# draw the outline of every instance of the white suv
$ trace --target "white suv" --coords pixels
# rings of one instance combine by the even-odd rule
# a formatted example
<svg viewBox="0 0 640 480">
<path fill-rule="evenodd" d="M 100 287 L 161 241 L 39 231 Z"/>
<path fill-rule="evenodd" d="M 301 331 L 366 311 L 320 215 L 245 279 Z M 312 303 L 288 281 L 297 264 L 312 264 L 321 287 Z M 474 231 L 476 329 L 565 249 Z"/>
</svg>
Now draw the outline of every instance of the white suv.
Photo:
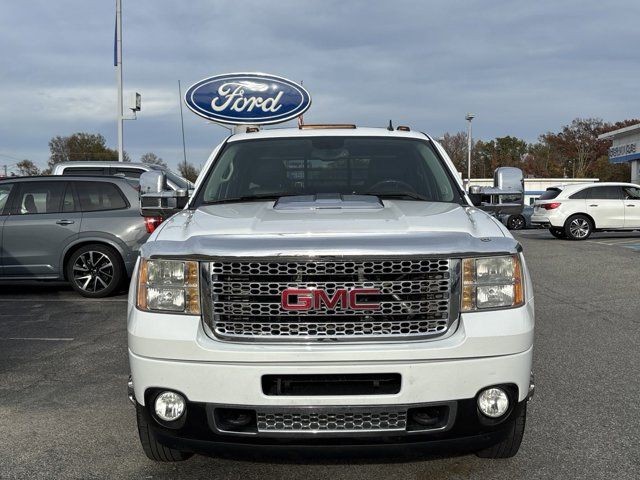
<svg viewBox="0 0 640 480">
<path fill-rule="evenodd" d="M 548 188 L 536 202 L 531 220 L 532 224 L 548 228 L 552 235 L 558 238 L 566 238 L 574 240 L 585 240 L 595 231 L 630 230 L 640 230 L 640 186 L 627 183 L 602 182 L 595 184 L 591 183 L 568 185 L 564 185 Z"/>
</svg>

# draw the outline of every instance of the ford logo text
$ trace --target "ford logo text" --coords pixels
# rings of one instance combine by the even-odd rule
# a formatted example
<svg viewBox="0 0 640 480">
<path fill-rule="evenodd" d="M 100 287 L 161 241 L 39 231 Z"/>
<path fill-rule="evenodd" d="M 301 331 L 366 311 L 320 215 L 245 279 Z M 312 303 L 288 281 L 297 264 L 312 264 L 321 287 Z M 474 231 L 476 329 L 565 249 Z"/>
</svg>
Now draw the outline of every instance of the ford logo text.
<svg viewBox="0 0 640 480">
<path fill-rule="evenodd" d="M 380 303 L 367 302 L 362 299 L 363 296 L 380 295 L 382 292 L 376 289 L 355 289 L 337 289 L 333 295 L 329 294 L 325 291 L 320 289 L 287 289 L 283 291 L 281 299 L 281 305 L 284 310 L 297 311 L 326 310 L 380 310 Z"/>
<path fill-rule="evenodd" d="M 235 125 L 253 125 L 281 123 L 293 119 L 305 112 L 311 104 L 310 95 L 302 86 L 284 78 L 262 73 L 239 73 L 213 76 L 202 80 L 190 87 L 185 94 L 185 103 L 194 113 L 214 122 Z"/>
</svg>

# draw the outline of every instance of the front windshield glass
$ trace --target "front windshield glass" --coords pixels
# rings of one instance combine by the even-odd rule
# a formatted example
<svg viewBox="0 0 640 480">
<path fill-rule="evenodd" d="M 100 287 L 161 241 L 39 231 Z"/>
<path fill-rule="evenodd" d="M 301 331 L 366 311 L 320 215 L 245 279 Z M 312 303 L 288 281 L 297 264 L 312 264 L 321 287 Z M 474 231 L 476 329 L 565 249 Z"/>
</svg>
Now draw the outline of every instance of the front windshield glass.
<svg viewBox="0 0 640 480">
<path fill-rule="evenodd" d="M 459 202 L 459 196 L 450 177 L 429 142 L 405 138 L 353 137 L 308 137 L 246 140 L 227 144 L 210 172 L 196 203 L 212 203 L 296 195 L 335 194 L 358 194 L 414 200 L 423 200 L 441 202 Z"/>
</svg>

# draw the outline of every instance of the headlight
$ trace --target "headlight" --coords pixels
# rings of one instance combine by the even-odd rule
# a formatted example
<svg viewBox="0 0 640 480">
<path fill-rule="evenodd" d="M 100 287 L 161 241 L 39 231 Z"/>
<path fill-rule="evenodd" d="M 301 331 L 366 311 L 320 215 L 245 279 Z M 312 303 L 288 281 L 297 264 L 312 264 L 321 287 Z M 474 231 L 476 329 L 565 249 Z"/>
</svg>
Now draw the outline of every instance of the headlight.
<svg viewBox="0 0 640 480">
<path fill-rule="evenodd" d="M 518 307 L 524 303 L 523 281 L 520 260 L 518 255 L 463 259 L 463 280 L 462 311 L 465 312 L 486 309 Z"/>
<path fill-rule="evenodd" d="M 192 261 L 166 260 L 148 260 L 143 258 L 141 261 L 138 276 L 137 307 L 142 310 L 151 311 L 161 311 L 199 315 L 200 311 L 199 284 L 199 275 L 198 262 Z"/>
</svg>

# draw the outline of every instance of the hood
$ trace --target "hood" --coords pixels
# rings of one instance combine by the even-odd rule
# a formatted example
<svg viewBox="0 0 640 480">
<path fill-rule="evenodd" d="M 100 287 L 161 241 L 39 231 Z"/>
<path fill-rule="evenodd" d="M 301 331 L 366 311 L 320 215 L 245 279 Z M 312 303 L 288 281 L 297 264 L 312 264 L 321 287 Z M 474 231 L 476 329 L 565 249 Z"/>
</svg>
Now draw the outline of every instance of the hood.
<svg viewBox="0 0 640 480">
<path fill-rule="evenodd" d="M 152 236 L 145 251 L 149 254 L 173 254 L 178 250 L 187 253 L 207 254 L 208 248 L 215 250 L 208 255 L 221 255 L 220 245 L 224 244 L 226 254 L 248 255 L 247 251 L 240 253 L 244 246 L 251 244 L 252 252 L 260 245 L 270 245 L 270 254 L 283 255 L 295 252 L 308 254 L 318 249 L 325 253 L 342 254 L 341 248 L 359 248 L 367 245 L 385 250 L 384 254 L 405 253 L 403 246 L 420 245 L 430 253 L 452 249 L 459 252 L 461 248 L 469 251 L 486 250 L 489 241 L 500 241 L 501 249 L 513 250 L 517 244 L 500 223 L 479 209 L 450 203 L 395 200 L 384 200 L 379 209 L 274 209 L 274 201 L 237 203 L 203 206 L 195 210 L 185 210 L 166 221 Z M 188 242 L 191 246 L 187 252 L 181 242 Z M 478 243 L 486 243 L 479 250 Z"/>
</svg>

